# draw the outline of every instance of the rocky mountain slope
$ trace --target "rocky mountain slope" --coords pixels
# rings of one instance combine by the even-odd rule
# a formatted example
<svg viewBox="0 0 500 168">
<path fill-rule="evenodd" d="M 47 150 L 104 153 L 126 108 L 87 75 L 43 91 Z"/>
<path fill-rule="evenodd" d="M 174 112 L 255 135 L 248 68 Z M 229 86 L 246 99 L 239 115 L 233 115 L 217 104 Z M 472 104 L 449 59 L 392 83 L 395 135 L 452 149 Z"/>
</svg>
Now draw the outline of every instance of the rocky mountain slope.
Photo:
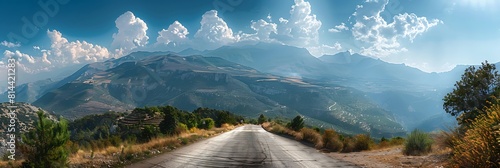
<svg viewBox="0 0 500 168">
<path fill-rule="evenodd" d="M 190 111 L 199 107 L 205 107 L 226 110 L 249 117 L 256 117 L 261 113 L 270 116 L 292 117 L 299 114 L 307 117 L 309 123 L 325 127 L 332 127 L 344 132 L 353 133 L 368 132 L 378 135 L 396 135 L 405 132 L 402 127 L 388 111 L 379 108 L 368 99 L 363 93 L 351 88 L 339 86 L 324 86 L 296 78 L 291 78 L 262 73 L 254 69 L 215 57 L 189 56 L 185 57 L 169 54 L 133 59 L 135 61 L 124 61 L 127 57 L 102 63 L 89 64 L 72 75 L 75 80 L 47 93 L 33 103 L 44 108 L 69 118 L 76 118 L 91 114 L 109 111 L 125 111 L 137 107 L 163 105 L 171 105 Z"/>
</svg>

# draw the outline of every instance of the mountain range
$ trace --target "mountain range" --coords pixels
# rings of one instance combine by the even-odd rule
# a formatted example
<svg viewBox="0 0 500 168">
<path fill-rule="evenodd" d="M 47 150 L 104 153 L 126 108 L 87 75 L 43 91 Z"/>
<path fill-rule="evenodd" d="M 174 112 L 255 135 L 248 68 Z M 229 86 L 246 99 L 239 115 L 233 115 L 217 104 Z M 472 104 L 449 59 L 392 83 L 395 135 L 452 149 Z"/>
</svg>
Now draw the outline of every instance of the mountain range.
<svg viewBox="0 0 500 168">
<path fill-rule="evenodd" d="M 357 133 L 368 132 L 375 136 L 388 136 L 403 135 L 407 131 L 416 128 L 430 131 L 454 124 L 454 119 L 442 110 L 442 97 L 453 88 L 454 82 L 459 79 L 461 74 L 467 66 L 460 66 L 449 72 L 443 73 L 427 73 L 405 65 L 388 63 L 381 60 L 347 52 L 342 52 L 335 55 L 327 55 L 317 58 L 313 56 L 305 49 L 277 44 L 259 43 L 254 45 L 226 46 L 214 50 L 200 51 L 189 49 L 177 53 L 171 52 L 135 52 L 121 58 L 89 64 L 61 80 L 43 80 L 19 85 L 17 101 L 27 102 L 59 115 L 72 119 L 87 115 L 112 111 L 126 111 L 137 107 L 163 105 L 171 105 L 190 111 L 198 107 L 206 107 L 231 111 L 245 116 L 254 118 L 261 114 L 289 118 L 299 115 L 305 116 L 308 124 L 326 128 L 331 127 L 346 133 Z"/>
</svg>

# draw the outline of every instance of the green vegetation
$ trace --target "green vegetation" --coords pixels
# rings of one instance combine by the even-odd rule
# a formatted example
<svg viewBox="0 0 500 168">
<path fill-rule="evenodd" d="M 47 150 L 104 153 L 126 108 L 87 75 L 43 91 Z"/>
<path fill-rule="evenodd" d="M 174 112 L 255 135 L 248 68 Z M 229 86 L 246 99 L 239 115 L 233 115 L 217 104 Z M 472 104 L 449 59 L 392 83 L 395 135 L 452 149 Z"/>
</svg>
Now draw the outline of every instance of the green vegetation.
<svg viewBox="0 0 500 168">
<path fill-rule="evenodd" d="M 26 134 L 22 135 L 21 150 L 25 158 L 25 162 L 23 163 L 23 167 L 29 167 L 52 168 L 68 167 L 68 152 L 64 145 L 68 142 L 70 135 L 68 128 L 68 123 L 64 119 L 60 119 L 57 123 L 47 118 L 43 111 L 37 111 L 38 120 L 35 128 Z"/>
<path fill-rule="evenodd" d="M 47 115 L 40 111 L 37 113 L 38 117 L 35 128 L 29 132 L 22 135 L 22 141 L 19 146 L 22 153 L 23 167 L 40 167 L 44 168 L 61 167 L 69 167 L 69 162 L 68 158 L 83 160 L 91 159 L 95 156 L 98 156 L 93 153 L 99 151 L 99 157 L 106 155 L 112 159 L 119 153 L 116 157 L 117 161 L 128 161 L 136 158 L 137 154 L 141 154 L 149 155 L 153 149 L 171 149 L 226 130 L 234 128 L 232 124 L 237 124 L 244 119 L 227 111 L 204 108 L 199 108 L 192 112 L 183 111 L 171 106 L 165 106 L 163 107 L 152 107 L 136 108 L 130 114 L 111 112 L 99 115 L 91 115 L 69 122 L 63 119 L 56 121 L 49 119 Z M 211 130 L 218 124 L 224 127 Z M 87 155 L 83 157 L 81 151 L 87 151 Z M 184 134 L 189 132 L 192 134 Z"/>
<path fill-rule="evenodd" d="M 457 119 L 461 125 L 467 125 L 471 122 L 478 116 L 484 113 L 483 109 L 489 105 L 489 102 L 495 101 L 496 97 L 500 95 L 500 76 L 494 64 L 490 64 L 486 61 L 477 69 L 473 66 L 467 68 L 462 76 L 460 81 L 456 82 L 455 87 L 452 92 L 448 93 L 444 98 L 444 102 L 443 107 L 447 113 L 449 113 L 453 116 L 457 116 Z"/>
<path fill-rule="evenodd" d="M 405 155 L 417 156 L 425 154 L 431 152 L 431 147 L 433 143 L 433 141 L 431 137 L 427 133 L 417 130 L 415 130 L 411 132 L 411 133 L 407 138 L 407 142 L 406 142 L 404 147 L 403 152 Z"/>
<path fill-rule="evenodd" d="M 258 119 L 258 124 L 262 124 L 262 123 L 266 122 L 266 117 L 262 114 L 261 113 Z"/>
<path fill-rule="evenodd" d="M 176 130 L 178 123 L 178 111 L 176 108 L 169 106 L 162 108 L 163 112 L 165 116 L 163 121 L 160 122 L 159 126 L 161 133 L 168 135 L 176 135 L 180 133 L 181 132 L 176 132 Z"/>
<path fill-rule="evenodd" d="M 298 131 L 304 127 L 304 120 L 302 116 L 297 116 L 293 119 L 292 120 L 288 126 L 290 128 L 294 130 L 294 131 Z"/>
<path fill-rule="evenodd" d="M 490 64 L 486 61 L 477 69 L 472 66 L 466 69 L 460 81 L 455 84 L 455 89 L 446 95 L 443 100 L 445 101 L 443 106 L 447 113 L 457 117 L 460 126 L 450 132 L 444 132 L 443 144 L 452 149 L 451 161 L 452 167 L 500 167 L 500 106 L 498 96 L 500 96 L 500 76 L 494 64 Z"/>
<path fill-rule="evenodd" d="M 213 119 L 209 118 L 205 118 L 201 120 L 201 125 L 200 123 L 199 128 L 204 129 L 212 129 L 214 127 L 215 123 Z"/>
</svg>

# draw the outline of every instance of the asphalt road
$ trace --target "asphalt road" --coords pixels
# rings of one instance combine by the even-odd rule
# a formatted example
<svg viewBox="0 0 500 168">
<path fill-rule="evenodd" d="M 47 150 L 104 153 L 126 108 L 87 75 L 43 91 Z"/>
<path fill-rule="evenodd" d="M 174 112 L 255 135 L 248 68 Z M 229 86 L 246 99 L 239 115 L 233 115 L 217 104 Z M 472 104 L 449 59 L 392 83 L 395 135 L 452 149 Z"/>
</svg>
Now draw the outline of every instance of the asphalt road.
<svg viewBox="0 0 500 168">
<path fill-rule="evenodd" d="M 294 140 L 291 140 L 268 132 L 256 125 L 246 125 L 212 138 L 207 139 L 178 149 L 174 151 L 127 166 L 129 168 L 146 168 L 150 167 L 159 168 L 177 168 L 200 167 L 264 167 L 262 168 L 274 167 L 279 168 L 284 167 L 288 168 L 301 167 L 357 167 L 352 164 L 336 160 L 323 154 L 311 147 L 306 146 Z"/>
</svg>

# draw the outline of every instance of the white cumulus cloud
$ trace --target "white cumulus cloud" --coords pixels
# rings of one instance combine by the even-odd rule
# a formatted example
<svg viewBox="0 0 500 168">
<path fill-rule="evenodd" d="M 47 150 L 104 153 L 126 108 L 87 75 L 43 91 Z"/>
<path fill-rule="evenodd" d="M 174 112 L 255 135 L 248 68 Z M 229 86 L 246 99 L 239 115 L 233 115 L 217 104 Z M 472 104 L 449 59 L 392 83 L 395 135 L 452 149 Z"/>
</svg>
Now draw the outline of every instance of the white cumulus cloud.
<svg viewBox="0 0 500 168">
<path fill-rule="evenodd" d="M 420 17 L 412 13 L 397 14 L 397 15 L 393 17 L 393 21 L 389 23 L 380 15 L 385 9 L 385 7 L 388 3 L 388 0 L 382 0 L 378 1 L 366 1 L 366 3 L 357 7 L 356 11 L 353 15 L 355 19 L 355 23 L 352 28 L 352 34 L 355 39 L 365 44 L 369 47 L 362 47 L 361 54 L 379 57 L 383 57 L 392 54 L 407 51 L 405 47 L 401 45 L 402 40 L 407 40 L 411 42 L 419 35 L 421 35 L 430 28 L 435 26 L 443 22 L 437 19 L 429 20 L 425 17 Z"/>
<path fill-rule="evenodd" d="M 118 28 L 118 32 L 113 34 L 113 41 L 111 45 L 112 49 L 118 49 L 115 51 L 119 54 L 125 54 L 136 48 L 145 46 L 148 42 L 149 38 L 146 32 L 148 28 L 147 24 L 141 19 L 137 17 L 131 12 L 127 11 L 115 20 L 116 27 Z"/>
<path fill-rule="evenodd" d="M 167 30 L 163 29 L 157 33 L 160 35 L 157 38 L 157 43 L 155 44 L 163 44 L 167 45 L 172 44 L 175 46 L 180 45 L 178 44 L 186 43 L 188 39 L 187 34 L 188 36 L 189 32 L 187 28 L 183 26 L 180 22 L 176 21 L 170 25 Z"/>
<path fill-rule="evenodd" d="M 335 28 L 328 29 L 329 33 L 330 32 L 336 33 L 341 32 L 345 30 L 349 30 L 349 28 L 344 24 L 346 23 L 341 23 L 341 24 L 334 27 Z"/>
<path fill-rule="evenodd" d="M 280 40 L 286 44 L 305 47 L 308 46 L 317 45 L 319 42 L 319 29 L 321 28 L 322 22 L 316 18 L 316 15 L 312 14 L 311 6 L 310 3 L 303 0 L 295 0 L 295 3 L 290 11 L 290 19 L 281 18 L 279 19 L 280 23 L 278 30 L 278 35 L 288 36 L 284 38 L 282 36 Z"/>
<path fill-rule="evenodd" d="M 243 41 L 246 40 L 256 41 L 273 42 L 274 40 L 270 38 L 270 36 L 272 33 L 276 34 L 277 32 L 277 24 L 275 23 L 270 23 L 262 19 L 259 19 L 261 20 L 251 22 L 251 28 L 256 31 L 255 32 L 254 34 L 242 34 L 241 40 Z"/>
<path fill-rule="evenodd" d="M 51 47 L 50 54 L 46 55 L 51 57 L 45 60 L 53 60 L 47 62 L 57 62 L 62 64 L 75 63 L 84 63 L 100 61 L 110 58 L 110 54 L 107 48 L 97 45 L 92 44 L 85 41 L 78 41 L 80 40 L 70 42 L 65 38 L 61 35 L 63 34 L 56 30 L 48 31 L 47 34 L 51 40 Z"/>
<path fill-rule="evenodd" d="M 19 67 L 24 71 L 28 73 L 37 73 L 41 71 L 46 71 L 55 68 L 69 66 L 74 64 L 89 63 L 106 60 L 114 56 L 108 50 L 107 48 L 84 41 L 68 41 L 62 34 L 62 33 L 56 30 L 47 30 L 47 35 L 51 42 L 50 49 L 41 49 L 37 46 L 33 46 L 34 50 L 41 53 L 37 56 L 32 56 L 17 50 L 13 51 L 7 50 L 3 53 L 4 57 L 1 62 L 6 62 L 6 59 L 13 57 L 17 58 Z"/>
<path fill-rule="evenodd" d="M 232 43 L 239 41 L 233 34 L 232 29 L 228 27 L 227 23 L 221 18 L 218 16 L 218 12 L 214 9 L 203 14 L 201 22 L 200 21 L 201 26 L 194 36 L 196 40 L 204 45 L 209 48 L 213 48 Z"/>
<path fill-rule="evenodd" d="M 14 43 L 6 41 L 2 41 L 0 44 L 0 45 L 10 48 L 19 47 L 22 46 L 18 43 Z"/>
<path fill-rule="evenodd" d="M 4 54 L 4 57 L 8 59 L 9 58 L 13 58 L 18 59 L 16 60 L 21 63 L 25 63 L 34 64 L 35 63 L 35 59 L 31 56 L 27 54 L 23 53 L 18 50 L 15 51 L 5 50 L 3 54 Z"/>
</svg>

